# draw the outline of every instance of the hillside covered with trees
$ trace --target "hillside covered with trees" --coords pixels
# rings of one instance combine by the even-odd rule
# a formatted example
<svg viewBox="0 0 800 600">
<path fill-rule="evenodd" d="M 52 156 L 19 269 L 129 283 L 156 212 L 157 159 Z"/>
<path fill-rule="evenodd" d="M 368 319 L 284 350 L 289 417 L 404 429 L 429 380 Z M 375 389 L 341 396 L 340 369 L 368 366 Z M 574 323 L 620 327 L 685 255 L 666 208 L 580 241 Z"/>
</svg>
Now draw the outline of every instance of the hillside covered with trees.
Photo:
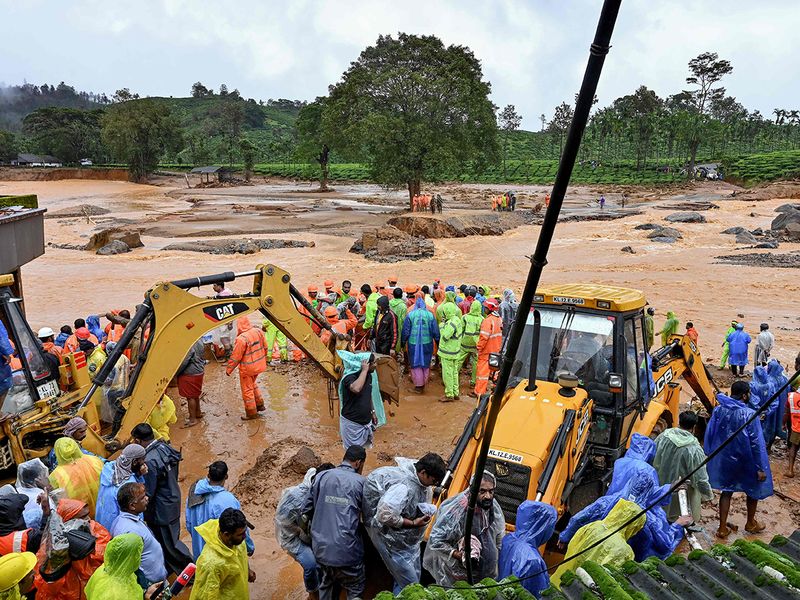
<svg viewBox="0 0 800 600">
<path fill-rule="evenodd" d="M 512 104 L 501 109 L 483 103 L 490 90 L 468 48 L 445 48 L 437 38 L 400 35 L 397 40 L 383 36 L 355 62 L 361 68 L 347 71 L 327 96 L 312 101 L 246 99 L 223 84 L 216 90 L 196 81 L 185 98 L 142 98 L 124 87 L 113 94 L 78 91 L 66 83 L 0 87 L 0 161 L 10 161 L 19 152 L 51 154 L 72 165 L 87 157 L 97 164 L 130 164 L 133 156 L 141 157 L 131 170 L 142 176 L 160 164 L 181 167 L 210 164 L 228 164 L 266 175 L 368 179 L 396 186 L 415 169 L 414 147 L 436 148 L 417 175 L 423 180 L 552 182 L 574 108 L 567 100 L 539 118 L 539 131 L 520 131 L 521 118 Z M 655 183 L 686 179 L 695 163 L 722 162 L 729 174 L 756 182 L 800 173 L 800 110 L 776 107 L 769 116 L 748 108 L 725 91 L 724 80 L 733 74 L 734 66 L 714 53 L 705 53 L 689 61 L 686 81 L 675 81 L 676 92 L 663 98 L 643 85 L 603 107 L 594 106 L 574 176 L 580 181 L 604 183 Z M 392 105 L 363 100 L 370 79 L 405 78 L 407 85 L 416 85 L 425 64 L 446 64 L 454 51 L 454 64 L 465 65 L 464 81 L 474 88 L 473 97 L 451 98 L 451 106 L 463 102 L 453 115 L 422 105 L 392 113 Z M 419 62 L 416 74 L 394 66 L 392 55 Z M 440 124 L 456 116 L 472 125 L 459 131 L 443 128 Z M 411 114 L 432 114 L 432 119 L 410 118 Z M 769 157 L 751 161 L 746 157 L 767 153 Z M 427 74 L 430 90 L 437 70 Z M 448 91 L 444 81 L 439 91 Z"/>
</svg>

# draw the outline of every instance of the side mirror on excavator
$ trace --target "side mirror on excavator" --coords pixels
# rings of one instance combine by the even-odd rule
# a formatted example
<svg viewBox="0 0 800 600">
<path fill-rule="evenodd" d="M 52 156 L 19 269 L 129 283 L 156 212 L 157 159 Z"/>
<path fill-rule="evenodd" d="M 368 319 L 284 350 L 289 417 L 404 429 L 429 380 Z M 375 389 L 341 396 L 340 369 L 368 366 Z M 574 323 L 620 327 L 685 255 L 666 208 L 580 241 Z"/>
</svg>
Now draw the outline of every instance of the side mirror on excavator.
<svg viewBox="0 0 800 600">
<path fill-rule="evenodd" d="M 621 374 L 615 373 L 609 373 L 608 380 L 609 392 L 614 393 L 621 393 L 623 390 L 623 379 Z"/>
<path fill-rule="evenodd" d="M 501 368 L 502 360 L 502 353 L 489 353 L 488 364 L 491 370 L 498 370 Z"/>
</svg>

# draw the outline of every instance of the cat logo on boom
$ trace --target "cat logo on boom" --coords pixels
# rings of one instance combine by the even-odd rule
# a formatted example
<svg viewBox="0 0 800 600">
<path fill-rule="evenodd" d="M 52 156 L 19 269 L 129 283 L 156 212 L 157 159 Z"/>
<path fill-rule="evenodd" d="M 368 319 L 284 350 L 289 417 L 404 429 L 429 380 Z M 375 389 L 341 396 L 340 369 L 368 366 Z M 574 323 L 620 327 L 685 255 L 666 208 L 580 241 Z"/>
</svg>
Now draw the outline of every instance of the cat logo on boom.
<svg viewBox="0 0 800 600">
<path fill-rule="evenodd" d="M 204 308 L 203 312 L 206 318 L 213 322 L 218 322 L 250 310 L 247 304 L 242 302 L 229 302 L 210 306 Z"/>
</svg>

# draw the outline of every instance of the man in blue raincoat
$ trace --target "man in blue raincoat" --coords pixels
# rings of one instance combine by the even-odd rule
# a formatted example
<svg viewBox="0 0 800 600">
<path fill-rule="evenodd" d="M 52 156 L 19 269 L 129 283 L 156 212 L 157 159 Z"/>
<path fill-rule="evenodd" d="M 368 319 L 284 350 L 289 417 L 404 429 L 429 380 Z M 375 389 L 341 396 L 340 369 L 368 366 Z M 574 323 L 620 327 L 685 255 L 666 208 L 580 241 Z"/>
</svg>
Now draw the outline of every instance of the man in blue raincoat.
<svg viewBox="0 0 800 600">
<path fill-rule="evenodd" d="M 659 504 L 647 510 L 645 526 L 628 541 L 638 562 L 653 556 L 664 560 L 674 552 L 684 535 L 684 527 L 690 524 L 693 520 L 691 516 L 681 516 L 671 525 L 662 506 L 669 505 L 671 495 L 667 493 L 670 488 L 669 484 L 662 486 L 656 485 L 646 471 L 637 471 L 625 483 L 624 489 L 620 492 L 608 493 L 574 515 L 559 536 L 559 543 L 566 546 L 580 528 L 590 523 L 604 519 L 621 498 L 635 503 L 644 510 L 659 499 Z"/>
<path fill-rule="evenodd" d="M 753 375 L 750 384 L 750 395 L 749 406 L 755 410 L 769 402 L 769 407 L 761 414 L 760 419 L 765 440 L 768 446 L 774 438 L 780 426 L 773 423 L 779 408 L 778 404 L 779 402 L 778 396 L 770 401 L 776 390 L 775 383 L 769 375 L 766 367 L 762 366 L 756 366 L 753 371 Z"/>
<path fill-rule="evenodd" d="M 631 480 L 639 473 L 643 473 L 649 476 L 653 481 L 655 486 L 659 485 L 658 474 L 652 465 L 656 452 L 655 442 L 648 437 L 635 433 L 631 437 L 630 445 L 624 457 L 617 459 L 614 463 L 612 480 L 608 490 L 608 494 L 618 493 L 622 492 L 626 485 Z"/>
<path fill-rule="evenodd" d="M 708 463 L 707 468 L 712 487 L 721 491 L 720 502 L 720 523 L 717 533 L 718 537 L 725 538 L 738 528 L 727 522 L 733 492 L 744 492 L 747 496 L 747 522 L 744 529 L 750 533 L 758 533 L 766 527 L 755 519 L 758 501 L 773 495 L 772 476 L 760 420 L 756 418 Z M 704 447 L 707 454 L 711 454 L 749 419 L 753 416 L 754 410 L 747 405 L 750 397 L 750 385 L 743 381 L 735 381 L 731 388 L 731 397 L 717 393 L 718 406 L 714 410 L 706 430 Z"/>
<path fill-rule="evenodd" d="M 727 336 L 726 340 L 729 345 L 729 356 L 728 360 L 733 376 L 740 377 L 744 375 L 744 368 L 748 362 L 748 350 L 751 339 L 750 335 L 744 331 L 744 325 L 738 322 L 735 327 L 735 331 Z"/>
<path fill-rule="evenodd" d="M 527 500 L 518 506 L 515 532 L 504 536 L 498 562 L 498 580 L 512 575 L 521 579 L 522 586 L 539 599 L 542 592 L 550 586 L 549 576 L 545 562 L 538 549 L 547 542 L 553 533 L 558 514 L 554 507 L 545 503 Z"/>
<path fill-rule="evenodd" d="M 228 477 L 228 465 L 223 461 L 215 461 L 208 468 L 207 478 L 200 479 L 191 486 L 187 498 L 185 513 L 185 522 L 192 539 L 192 549 L 194 558 L 198 558 L 205 544 L 204 540 L 200 533 L 196 531 L 197 527 L 212 519 L 219 519 L 223 511 L 228 508 L 241 509 L 240 503 L 236 497 L 223 486 Z M 254 553 L 254 544 L 250 535 L 248 526 L 245 532 L 245 542 L 248 556 Z"/>
<path fill-rule="evenodd" d="M 777 405 L 771 416 L 767 417 L 762 424 L 768 451 L 769 452 L 776 437 L 785 437 L 783 426 L 787 403 L 788 395 L 790 388 L 786 387 L 779 395 L 776 401 Z M 788 378 L 785 373 L 782 365 L 775 359 L 770 359 L 767 365 L 767 374 L 769 379 L 773 386 L 772 391 L 773 394 L 784 386 L 788 382 Z"/>
</svg>

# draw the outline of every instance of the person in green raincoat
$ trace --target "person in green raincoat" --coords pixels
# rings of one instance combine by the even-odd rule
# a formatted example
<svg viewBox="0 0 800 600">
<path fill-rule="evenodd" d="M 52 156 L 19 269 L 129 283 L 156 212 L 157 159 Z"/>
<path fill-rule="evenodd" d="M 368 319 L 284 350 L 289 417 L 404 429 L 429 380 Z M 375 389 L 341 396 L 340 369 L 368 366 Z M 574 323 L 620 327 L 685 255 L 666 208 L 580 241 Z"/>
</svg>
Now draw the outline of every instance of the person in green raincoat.
<svg viewBox="0 0 800 600">
<path fill-rule="evenodd" d="M 654 321 L 655 309 L 652 307 L 648 307 L 645 316 L 645 330 L 647 346 L 648 352 L 652 347 L 654 343 Z"/>
<path fill-rule="evenodd" d="M 407 308 L 405 300 L 403 298 L 403 290 L 399 287 L 394 287 L 392 294 L 393 296 L 390 300 L 390 309 L 397 317 L 398 332 L 402 331 L 403 324 L 407 314 Z M 399 357 L 402 350 L 401 337 L 399 334 L 396 346 L 396 351 Z"/>
<path fill-rule="evenodd" d="M 463 335 L 461 339 L 461 348 L 459 356 L 459 370 L 464 367 L 465 361 L 471 360 L 472 364 L 470 374 L 470 387 L 474 388 L 477 377 L 477 359 L 478 353 L 477 348 L 477 344 L 483 319 L 481 305 L 476 301 L 471 304 L 469 312 L 461 317 L 464 325 Z"/>
<path fill-rule="evenodd" d="M 551 582 L 555 587 L 560 587 L 562 575 L 568 571 L 574 571 L 586 561 L 592 561 L 602 565 L 621 567 L 625 562 L 634 560 L 634 552 L 627 541 L 644 527 L 646 519 L 645 515 L 639 506 L 635 503 L 621 498 L 604 519 L 590 523 L 580 528 L 570 542 L 566 553 L 567 557 L 573 556 L 604 538 L 641 512 L 639 516 L 620 531 L 611 536 L 602 543 L 577 557 L 561 565 L 551 577 Z"/>
<path fill-rule="evenodd" d="M 280 358 L 282 362 L 288 362 L 288 346 L 287 339 L 284 333 L 279 330 L 270 320 L 266 318 L 262 320 L 262 329 L 265 333 L 265 342 L 267 353 L 267 362 L 271 361 L 273 356 L 275 342 L 277 342 L 279 348 Z"/>
<path fill-rule="evenodd" d="M 135 533 L 126 533 L 113 538 L 106 546 L 104 554 L 104 563 L 93 573 L 86 586 L 85 593 L 87 600 L 140 600 L 143 596 L 142 588 L 138 585 L 136 572 L 139 568 L 144 545 L 142 538 Z"/>
<path fill-rule="evenodd" d="M 459 360 L 461 349 L 461 340 L 464 330 L 464 326 L 460 309 L 453 303 L 444 303 L 440 306 L 444 307 L 443 314 L 445 320 L 440 329 L 440 338 L 438 348 L 438 355 L 441 361 L 444 387 L 444 397 L 442 401 L 447 402 L 458 400 L 460 391 L 459 378 L 460 364 Z"/>
<path fill-rule="evenodd" d="M 729 335 L 736 331 L 736 327 L 739 323 L 735 320 L 732 320 L 729 327 L 724 336 L 724 341 L 722 345 L 723 350 L 721 359 L 719 369 L 723 369 L 726 367 L 728 360 L 730 351 L 729 350 L 729 343 L 727 339 Z"/>
<path fill-rule="evenodd" d="M 679 323 L 679 321 L 673 311 L 667 311 L 667 319 L 663 327 L 659 332 L 661 336 L 662 346 L 666 346 L 668 344 L 670 336 L 677 334 Z"/>
<path fill-rule="evenodd" d="M 456 295 L 453 287 L 449 286 L 445 292 L 445 298 L 443 302 L 436 307 L 436 318 L 440 328 L 446 320 L 444 312 L 446 305 L 451 304 L 460 311 L 455 301 Z"/>
</svg>

